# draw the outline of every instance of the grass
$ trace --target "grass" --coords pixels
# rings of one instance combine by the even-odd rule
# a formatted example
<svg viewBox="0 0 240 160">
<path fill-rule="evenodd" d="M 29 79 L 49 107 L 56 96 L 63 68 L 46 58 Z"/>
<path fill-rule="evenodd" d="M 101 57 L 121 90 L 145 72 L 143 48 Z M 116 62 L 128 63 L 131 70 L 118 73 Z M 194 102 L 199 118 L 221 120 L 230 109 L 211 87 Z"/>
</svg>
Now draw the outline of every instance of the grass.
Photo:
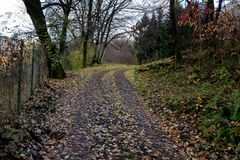
<svg viewBox="0 0 240 160">
<path fill-rule="evenodd" d="M 240 143 L 240 89 L 238 72 L 232 71 L 231 72 L 225 67 L 220 65 L 212 67 L 210 64 L 205 64 L 201 66 L 197 65 L 190 65 L 176 66 L 171 60 L 167 59 L 167 60 L 155 62 L 150 64 L 142 65 L 135 70 L 128 73 L 128 78 L 131 73 L 132 75 L 133 79 L 129 79 L 135 84 L 136 88 L 143 98 L 147 106 L 150 107 L 159 118 L 164 117 L 163 123 L 166 121 L 172 121 L 180 126 L 185 127 L 184 124 L 189 124 L 188 130 L 184 130 L 179 127 L 179 137 L 183 137 L 188 134 L 188 140 L 183 141 L 184 144 L 193 143 L 192 141 L 197 141 L 194 148 L 195 154 L 189 156 L 196 157 L 201 157 L 200 153 L 197 153 L 203 145 L 209 146 L 215 153 L 219 153 L 219 158 L 223 158 L 225 156 L 232 158 L 236 158 L 239 153 Z M 203 140 L 193 139 L 196 135 Z M 190 134 L 196 132 L 196 134 L 192 135 Z M 205 152 L 211 152 L 205 149 Z M 170 125 L 171 123 L 166 122 Z"/>
</svg>

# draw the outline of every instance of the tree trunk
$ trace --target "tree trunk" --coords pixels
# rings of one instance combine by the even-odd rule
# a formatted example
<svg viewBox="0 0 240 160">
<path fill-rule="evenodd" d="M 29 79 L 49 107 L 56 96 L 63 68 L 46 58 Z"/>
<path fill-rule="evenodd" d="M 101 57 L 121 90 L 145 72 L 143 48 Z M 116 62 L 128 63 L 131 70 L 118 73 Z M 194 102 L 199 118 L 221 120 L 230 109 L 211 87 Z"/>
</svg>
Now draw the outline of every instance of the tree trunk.
<svg viewBox="0 0 240 160">
<path fill-rule="evenodd" d="M 60 37 L 60 41 L 59 48 L 60 55 L 64 55 L 65 50 L 66 46 L 67 31 L 68 26 L 69 22 L 68 17 L 69 13 L 68 15 L 64 15 L 64 17 L 62 29 Z"/>
<path fill-rule="evenodd" d="M 91 63 L 92 65 L 96 63 L 98 63 L 98 58 L 97 58 L 99 46 L 99 43 L 100 31 L 98 31 L 96 39 L 96 41 L 94 49 L 94 55 Z"/>
<path fill-rule="evenodd" d="M 84 68 L 87 67 L 87 62 L 88 48 L 88 44 L 90 33 L 92 29 L 92 12 L 93 4 L 93 0 L 89 0 L 89 5 L 88 3 L 89 9 L 87 19 L 87 29 L 86 34 L 84 38 L 83 49 L 83 66 Z"/>
<path fill-rule="evenodd" d="M 107 28 L 112 26 L 108 24 L 112 23 L 112 20 L 115 13 L 115 7 L 114 7 L 112 12 L 109 16 L 108 18 L 107 15 L 108 17 L 107 12 L 106 15 L 104 17 L 103 22 L 102 20 L 101 27 L 102 25 L 99 41 L 99 45 L 101 45 L 101 50 L 98 51 L 97 58 L 97 62 L 100 63 L 101 63 L 102 57 L 103 52 L 104 54 L 104 44 L 105 46 L 104 40 L 105 36 L 107 39 L 110 31 L 107 30 L 110 28 Z"/>
<path fill-rule="evenodd" d="M 174 47 L 173 51 L 173 55 L 177 56 L 176 57 L 176 61 L 179 62 L 181 61 L 181 54 L 179 50 L 179 34 L 177 28 L 176 16 L 175 9 L 175 0 L 170 0 L 170 12 L 171 28 L 173 40 L 173 45 Z"/>
<path fill-rule="evenodd" d="M 205 23 L 208 24 L 206 23 L 210 22 L 214 20 L 214 0 L 208 0 L 206 6 L 205 13 L 206 11 L 205 16 Z"/>
<path fill-rule="evenodd" d="M 45 17 L 42 10 L 40 0 L 23 0 L 24 3 L 28 13 L 32 21 L 35 28 L 37 34 L 40 40 L 42 45 L 47 49 L 47 52 L 45 53 L 46 61 L 48 69 L 48 76 L 51 78 L 59 78 L 59 79 L 67 77 L 61 63 L 60 62 L 60 58 L 57 52 L 57 49 L 55 45 L 52 41 L 49 34 L 48 33 L 46 24 Z"/>
<path fill-rule="evenodd" d="M 113 11 L 110 17 L 108 26 L 107 27 L 107 32 L 103 46 L 101 53 L 101 54 L 98 61 L 101 62 L 102 62 L 103 57 L 107 46 L 108 44 L 108 40 L 111 29 L 111 26 L 115 12 L 116 11 Z M 115 10 L 115 7 L 114 8 Z"/>
<path fill-rule="evenodd" d="M 62 7 L 64 14 L 63 22 L 60 38 L 60 42 L 59 49 L 60 55 L 64 55 L 64 54 L 66 47 L 66 43 L 67 33 L 69 22 L 69 17 L 71 10 L 71 9 L 73 2 L 72 0 L 69 1 L 68 0 L 66 4 L 62 3 L 61 7 Z"/>
<path fill-rule="evenodd" d="M 95 28 L 97 31 L 96 36 L 96 40 L 94 50 L 94 55 L 91 63 L 92 65 L 96 63 L 98 63 L 98 58 L 97 58 L 99 46 L 100 39 L 101 29 L 102 27 L 100 25 L 101 13 L 101 9 L 103 1 L 104 0 L 98 0 L 97 3 L 96 19 L 95 22 Z"/>
<path fill-rule="evenodd" d="M 217 22 L 222 8 L 222 6 L 223 0 L 219 0 L 218 5 L 218 7 L 216 11 L 216 20 Z"/>
</svg>

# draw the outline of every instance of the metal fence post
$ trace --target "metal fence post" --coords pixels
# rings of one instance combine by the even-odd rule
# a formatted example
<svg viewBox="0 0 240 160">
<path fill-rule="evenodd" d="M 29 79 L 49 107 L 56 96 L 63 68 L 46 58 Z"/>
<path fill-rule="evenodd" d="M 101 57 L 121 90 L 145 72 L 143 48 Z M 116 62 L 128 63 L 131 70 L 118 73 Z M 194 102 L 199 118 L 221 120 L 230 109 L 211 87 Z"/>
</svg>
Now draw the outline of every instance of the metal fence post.
<svg viewBox="0 0 240 160">
<path fill-rule="evenodd" d="M 25 41 L 21 40 L 20 49 L 19 65 L 18 76 L 18 80 L 17 95 L 17 113 L 20 114 L 21 99 L 22 93 L 22 88 L 23 72 L 23 60 L 24 56 L 23 58 L 24 46 L 24 42 Z"/>
<path fill-rule="evenodd" d="M 31 79 L 30 90 L 30 94 L 32 97 L 34 90 L 34 81 L 35 67 L 35 44 L 33 41 L 32 52 L 32 58 L 31 73 Z"/>
</svg>

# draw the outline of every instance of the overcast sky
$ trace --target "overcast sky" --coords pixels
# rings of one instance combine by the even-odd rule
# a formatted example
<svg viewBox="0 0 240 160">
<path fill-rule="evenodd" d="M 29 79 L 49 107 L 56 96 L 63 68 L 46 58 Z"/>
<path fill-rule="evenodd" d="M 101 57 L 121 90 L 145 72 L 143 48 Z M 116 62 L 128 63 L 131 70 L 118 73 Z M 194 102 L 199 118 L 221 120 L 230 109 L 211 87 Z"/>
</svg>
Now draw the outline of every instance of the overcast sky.
<svg viewBox="0 0 240 160">
<path fill-rule="evenodd" d="M 12 35 L 14 32 L 19 33 L 31 30 L 30 28 L 31 21 L 29 17 L 26 13 L 25 11 L 23 2 L 20 0 L 1 0 L 0 5 L 0 33 L 1 35 L 12 36 Z"/>
<path fill-rule="evenodd" d="M 0 35 L 3 35 L 10 36 L 15 32 L 19 32 L 19 33 L 32 30 L 33 29 L 31 20 L 27 14 L 26 14 L 24 5 L 22 1 L 23 0 L 1 0 L 0 5 Z M 146 1 L 140 0 L 133 0 L 136 5 L 137 2 L 141 4 L 144 2 L 150 2 L 154 3 L 164 1 L 162 0 L 144 0 Z M 7 13 L 12 13 L 11 15 Z"/>
<path fill-rule="evenodd" d="M 1 13 L 8 12 L 14 12 L 18 10 L 19 10 L 20 6 L 23 6 L 23 4 L 21 0 L 1 0 L 0 5 L 0 11 Z"/>
<path fill-rule="evenodd" d="M 1 0 L 0 5 L 0 35 L 4 35 L 11 36 L 13 32 L 20 32 L 29 31 L 33 29 L 31 20 L 27 14 L 26 13 L 24 5 L 22 1 L 23 0 Z M 136 5 L 137 1 L 138 3 L 143 4 L 143 2 L 156 3 L 162 2 L 164 0 L 133 0 Z M 7 13 L 12 13 L 11 15 Z"/>
</svg>

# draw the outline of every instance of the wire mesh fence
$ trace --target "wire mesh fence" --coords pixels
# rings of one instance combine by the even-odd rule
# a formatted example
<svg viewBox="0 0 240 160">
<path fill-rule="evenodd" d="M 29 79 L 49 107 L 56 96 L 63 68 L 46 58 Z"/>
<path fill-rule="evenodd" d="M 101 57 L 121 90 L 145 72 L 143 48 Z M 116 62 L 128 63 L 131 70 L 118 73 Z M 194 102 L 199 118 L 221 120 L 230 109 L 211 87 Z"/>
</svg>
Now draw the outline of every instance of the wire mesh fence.
<svg viewBox="0 0 240 160">
<path fill-rule="evenodd" d="M 44 50 L 40 46 L 33 43 L 27 41 L 10 39 L 6 37 L 1 37 L 0 40 L 0 126 L 7 124 L 12 123 L 16 120 L 16 116 L 18 115 L 21 105 L 31 96 L 35 88 L 42 82 L 43 82 L 46 77 L 47 73 L 44 57 Z"/>
</svg>

